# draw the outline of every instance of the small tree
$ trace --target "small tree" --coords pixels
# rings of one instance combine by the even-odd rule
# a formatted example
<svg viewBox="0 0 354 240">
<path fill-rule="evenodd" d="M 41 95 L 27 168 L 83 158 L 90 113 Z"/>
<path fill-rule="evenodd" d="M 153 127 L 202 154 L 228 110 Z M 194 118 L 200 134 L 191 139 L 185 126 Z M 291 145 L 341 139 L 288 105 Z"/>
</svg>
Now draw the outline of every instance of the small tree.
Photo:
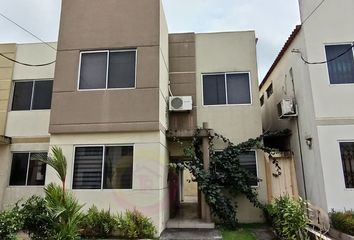
<svg viewBox="0 0 354 240">
<path fill-rule="evenodd" d="M 61 182 L 61 186 L 51 183 L 45 188 L 45 201 L 50 215 L 53 222 L 54 229 L 55 235 L 52 239 L 63 240 L 73 240 L 78 238 L 78 226 L 83 216 L 81 212 L 82 206 L 78 202 L 71 192 L 67 192 L 65 189 L 66 178 L 67 168 L 67 162 L 65 157 L 61 148 L 54 145 L 51 149 L 52 154 L 46 155 L 39 155 L 36 159 L 41 161 L 47 164 L 53 168 L 56 172 Z"/>
</svg>

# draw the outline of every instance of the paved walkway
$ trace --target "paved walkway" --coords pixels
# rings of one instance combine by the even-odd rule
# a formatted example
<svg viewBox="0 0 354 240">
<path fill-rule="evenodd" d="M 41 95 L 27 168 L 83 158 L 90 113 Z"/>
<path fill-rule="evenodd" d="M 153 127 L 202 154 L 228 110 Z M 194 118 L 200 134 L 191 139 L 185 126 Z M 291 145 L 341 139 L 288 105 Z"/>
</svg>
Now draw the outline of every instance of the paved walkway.
<svg viewBox="0 0 354 240">
<path fill-rule="evenodd" d="M 274 235 L 270 229 L 266 227 L 263 227 L 254 229 L 251 230 L 255 233 L 257 240 L 274 240 L 276 239 Z"/>
<path fill-rule="evenodd" d="M 160 238 L 160 240 L 222 240 L 222 237 L 219 231 L 214 229 L 166 229 L 162 234 Z"/>
</svg>

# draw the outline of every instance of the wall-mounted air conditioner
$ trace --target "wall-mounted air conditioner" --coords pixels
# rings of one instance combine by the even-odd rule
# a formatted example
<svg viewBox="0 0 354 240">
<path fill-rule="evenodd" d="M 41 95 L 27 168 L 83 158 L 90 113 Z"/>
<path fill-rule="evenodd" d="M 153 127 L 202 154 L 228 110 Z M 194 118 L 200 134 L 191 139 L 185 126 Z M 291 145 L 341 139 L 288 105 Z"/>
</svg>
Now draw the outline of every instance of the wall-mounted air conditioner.
<svg viewBox="0 0 354 240">
<path fill-rule="evenodd" d="M 188 111 L 192 110 L 192 97 L 190 96 L 174 96 L 169 98 L 169 110 L 172 111 Z"/>
<path fill-rule="evenodd" d="M 297 107 L 293 99 L 291 98 L 287 98 L 282 100 L 277 104 L 279 118 L 283 119 L 288 118 L 294 117 L 298 116 L 297 109 Z"/>
</svg>

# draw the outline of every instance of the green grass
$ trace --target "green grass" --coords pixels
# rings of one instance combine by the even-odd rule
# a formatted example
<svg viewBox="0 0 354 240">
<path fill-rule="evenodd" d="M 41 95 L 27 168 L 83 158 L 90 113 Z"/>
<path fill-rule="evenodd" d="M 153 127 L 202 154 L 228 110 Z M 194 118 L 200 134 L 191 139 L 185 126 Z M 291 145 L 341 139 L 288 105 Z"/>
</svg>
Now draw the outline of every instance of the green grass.
<svg viewBox="0 0 354 240">
<path fill-rule="evenodd" d="M 226 230 L 222 230 L 222 232 L 223 240 L 256 240 L 256 239 L 254 235 L 251 230 L 247 229 L 240 229 L 238 230 L 232 231 Z"/>
</svg>

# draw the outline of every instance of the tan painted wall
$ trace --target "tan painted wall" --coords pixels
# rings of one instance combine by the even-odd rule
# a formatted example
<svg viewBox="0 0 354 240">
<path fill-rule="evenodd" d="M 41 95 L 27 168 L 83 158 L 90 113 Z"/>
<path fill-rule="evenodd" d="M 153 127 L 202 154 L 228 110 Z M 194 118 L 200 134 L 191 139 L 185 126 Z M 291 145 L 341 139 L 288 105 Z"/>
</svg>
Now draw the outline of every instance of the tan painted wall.
<svg viewBox="0 0 354 240">
<path fill-rule="evenodd" d="M 166 126 L 166 116 L 157 106 L 166 104 L 162 101 L 166 96 L 166 66 L 168 66 L 167 47 L 167 29 L 159 0 L 144 1 L 138 0 L 125 0 L 121 1 L 109 0 L 102 2 L 98 2 L 94 0 L 82 0 L 76 1 L 64 0 L 62 4 L 62 10 L 58 48 L 57 63 L 57 69 L 55 77 L 50 129 L 50 133 L 67 133 L 135 131 L 151 131 L 160 129 L 160 116 L 162 122 L 162 126 Z M 128 48 L 137 48 L 137 70 L 136 89 L 130 90 L 86 91 L 77 91 L 77 86 L 80 50 L 105 49 L 125 49 Z"/>
<path fill-rule="evenodd" d="M 4 135 L 5 133 L 6 121 L 9 101 L 11 86 L 11 82 L 13 73 L 14 63 L 2 57 L 0 57 L 0 135 Z M 14 59 L 16 54 L 16 45 L 14 44 L 0 44 L 0 52 L 4 54 L 9 57 Z"/>
<path fill-rule="evenodd" d="M 198 126 L 202 126 L 202 122 L 208 122 L 210 128 L 228 138 L 235 143 L 239 143 L 254 137 L 258 137 L 262 132 L 261 113 L 259 99 L 258 86 L 256 50 L 256 40 L 254 31 L 246 32 L 214 33 L 196 35 L 196 68 L 197 106 Z M 202 73 L 216 73 L 218 72 L 249 72 L 251 78 L 252 104 L 246 105 L 214 106 L 203 106 L 202 101 Z M 264 220 L 263 215 L 261 210 L 255 208 L 246 200 L 236 199 L 239 203 L 239 220 L 242 222 L 260 222 Z M 266 178 L 263 157 L 263 153 L 258 153 L 257 158 L 259 178 L 263 179 L 258 188 L 259 198 L 261 202 L 266 202 L 267 198 Z M 216 148 L 222 148 L 222 144 L 216 142 Z"/>
</svg>

